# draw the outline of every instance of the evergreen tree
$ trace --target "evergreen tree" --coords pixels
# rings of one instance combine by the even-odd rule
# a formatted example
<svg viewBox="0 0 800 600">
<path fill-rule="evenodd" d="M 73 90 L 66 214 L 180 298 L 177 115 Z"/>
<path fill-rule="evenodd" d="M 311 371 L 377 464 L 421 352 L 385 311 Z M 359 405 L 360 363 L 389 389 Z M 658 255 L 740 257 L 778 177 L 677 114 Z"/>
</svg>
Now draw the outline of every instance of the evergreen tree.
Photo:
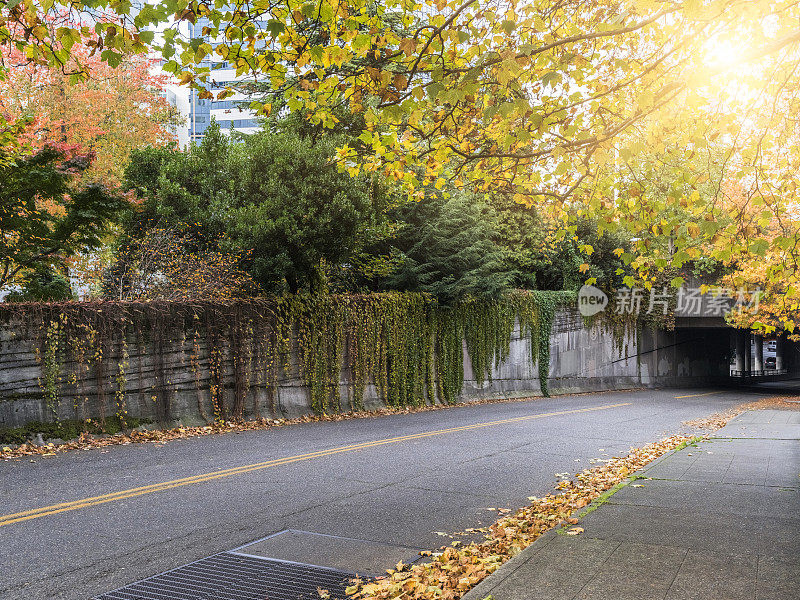
<svg viewBox="0 0 800 600">
<path fill-rule="evenodd" d="M 21 283 L 21 289 L 9 292 L 4 299 L 7 302 L 54 302 L 74 299 L 74 294 L 69 282 L 65 276 L 50 268 L 43 266 L 39 266 L 35 270 L 27 272 Z"/>
<path fill-rule="evenodd" d="M 338 265 L 354 254 L 364 241 L 364 234 L 374 218 L 370 181 L 364 177 L 353 178 L 339 171 L 337 165 L 331 161 L 336 145 L 334 137 L 322 138 L 315 142 L 291 132 L 274 134 L 266 133 L 255 136 L 248 142 L 246 166 L 242 176 L 243 200 L 230 211 L 228 217 L 229 247 L 252 249 L 251 270 L 254 279 L 267 289 L 279 291 L 284 284 L 292 294 L 303 289 L 318 291 L 322 283 L 325 265 Z"/>
<path fill-rule="evenodd" d="M 130 249 L 153 228 L 170 230 L 188 243 L 187 252 L 223 252 L 237 257 L 239 267 L 247 270 L 265 292 L 319 291 L 327 268 L 336 267 L 352 256 L 374 224 L 381 195 L 379 188 L 367 177 L 352 178 L 339 170 L 332 158 L 341 139 L 331 135 L 316 138 L 297 121 L 284 123 L 281 131 L 269 131 L 233 139 L 223 134 L 218 124 L 212 122 L 202 142 L 185 152 L 151 149 L 136 153 L 126 172 L 126 184 L 142 198 L 142 204 L 132 215 L 126 227 L 127 238 L 120 244 L 119 259 L 124 260 Z M 125 272 L 117 266 L 108 272 Z"/>
<path fill-rule="evenodd" d="M 399 264 L 396 270 L 383 281 L 387 288 L 427 292 L 444 304 L 449 304 L 465 297 L 494 297 L 511 286 L 516 274 L 508 265 L 502 250 L 493 239 L 496 235 L 496 216 L 490 208 L 475 198 L 461 192 L 447 199 L 443 194 L 431 193 L 418 202 L 409 203 L 400 209 L 400 219 L 403 223 L 392 244 L 399 254 Z"/>
</svg>

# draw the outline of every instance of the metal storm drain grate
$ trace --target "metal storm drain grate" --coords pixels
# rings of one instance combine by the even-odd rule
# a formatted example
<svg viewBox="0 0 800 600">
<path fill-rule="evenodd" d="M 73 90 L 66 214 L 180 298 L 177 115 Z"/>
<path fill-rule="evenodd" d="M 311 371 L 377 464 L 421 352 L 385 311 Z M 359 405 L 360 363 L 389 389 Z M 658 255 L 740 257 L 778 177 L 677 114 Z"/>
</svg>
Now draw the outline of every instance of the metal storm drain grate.
<svg viewBox="0 0 800 600">
<path fill-rule="evenodd" d="M 332 599 L 346 599 L 345 589 L 352 574 L 332 569 L 290 562 L 223 552 L 101 595 L 95 600 L 311 600 L 320 598 L 319 589 L 328 591 Z"/>
</svg>

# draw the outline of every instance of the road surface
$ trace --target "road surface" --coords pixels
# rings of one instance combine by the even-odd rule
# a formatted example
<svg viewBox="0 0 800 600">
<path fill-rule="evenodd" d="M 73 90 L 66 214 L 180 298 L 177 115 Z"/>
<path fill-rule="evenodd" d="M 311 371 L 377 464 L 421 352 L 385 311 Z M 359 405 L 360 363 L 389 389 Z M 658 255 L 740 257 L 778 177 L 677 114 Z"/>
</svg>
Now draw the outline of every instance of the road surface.
<svg viewBox="0 0 800 600">
<path fill-rule="evenodd" d="M 494 522 L 498 509 L 523 506 L 528 496 L 552 492 L 556 472 L 574 472 L 592 465 L 591 459 L 624 454 L 628 449 L 687 429 L 680 423 L 766 396 L 763 391 L 665 389 L 589 394 L 474 406 L 461 406 L 439 411 L 300 425 L 174 441 L 164 445 L 140 444 L 66 453 L 53 457 L 0 462 L 0 565 L 0 598 L 33 600 L 86 599 L 160 572 L 288 530 L 310 533 L 283 534 L 265 547 L 278 558 L 368 572 L 391 566 L 401 555 L 413 556 L 418 548 L 434 549 L 452 540 L 442 535 Z M 372 542 L 361 547 L 353 539 Z"/>
</svg>

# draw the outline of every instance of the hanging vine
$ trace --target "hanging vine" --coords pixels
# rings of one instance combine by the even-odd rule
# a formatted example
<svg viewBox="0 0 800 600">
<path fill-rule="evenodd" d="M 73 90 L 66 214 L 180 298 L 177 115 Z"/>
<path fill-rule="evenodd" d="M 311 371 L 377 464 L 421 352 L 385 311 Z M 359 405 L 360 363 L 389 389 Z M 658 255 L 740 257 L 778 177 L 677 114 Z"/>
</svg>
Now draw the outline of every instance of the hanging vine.
<svg viewBox="0 0 800 600">
<path fill-rule="evenodd" d="M 301 295 L 272 299 L 186 303 L 154 302 L 146 303 L 124 302 L 27 304 L 0 306 L 0 317 L 18 317 L 39 331 L 40 385 L 45 403 L 55 417 L 61 396 L 72 396 L 76 412 L 82 402 L 86 413 L 106 417 L 105 397 L 112 396 L 114 415 L 124 422 L 128 414 L 127 393 L 135 385 L 140 397 L 139 412 L 145 409 L 162 421 L 172 421 L 172 400 L 175 393 L 195 393 L 198 417 L 219 422 L 260 414 L 259 395 L 265 387 L 273 417 L 280 379 L 298 376 L 308 391 L 310 407 L 320 415 L 364 408 L 365 396 L 378 397 L 386 406 L 397 407 L 457 403 L 464 389 L 465 360 L 470 361 L 467 371 L 478 386 L 491 382 L 510 352 L 512 340 L 518 336 L 529 340 L 531 365 L 537 365 L 542 394 L 548 395 L 551 326 L 557 308 L 575 300 L 573 293 L 516 291 L 491 301 L 469 299 L 453 306 L 442 306 L 422 294 L 394 292 L 364 295 Z M 136 369 L 129 369 L 132 349 L 136 351 Z M 90 395 L 95 405 L 85 407 Z"/>
<path fill-rule="evenodd" d="M 61 363 L 59 357 L 59 345 L 61 330 L 59 319 L 54 319 L 47 325 L 40 359 L 42 374 L 40 382 L 44 395 L 46 406 L 55 419 L 58 420 L 58 411 L 60 396 L 60 389 Z"/>
<path fill-rule="evenodd" d="M 120 359 L 117 363 L 117 372 L 115 378 L 116 387 L 115 392 L 116 415 L 121 423 L 122 427 L 126 426 L 128 411 L 126 403 L 126 371 L 129 365 L 129 358 L 128 347 L 124 329 L 123 330 L 120 345 Z"/>
</svg>

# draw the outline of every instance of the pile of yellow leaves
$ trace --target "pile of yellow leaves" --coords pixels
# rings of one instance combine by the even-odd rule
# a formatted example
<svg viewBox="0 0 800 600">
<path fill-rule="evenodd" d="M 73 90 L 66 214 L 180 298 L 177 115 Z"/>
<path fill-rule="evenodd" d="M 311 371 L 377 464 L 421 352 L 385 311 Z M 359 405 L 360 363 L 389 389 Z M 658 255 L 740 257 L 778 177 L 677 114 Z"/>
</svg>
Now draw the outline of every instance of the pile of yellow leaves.
<svg viewBox="0 0 800 600">
<path fill-rule="evenodd" d="M 738 407 L 727 411 L 719 413 L 715 413 L 707 417 L 686 421 L 681 424 L 694 428 L 704 430 L 711 432 L 717 431 L 726 425 L 728 421 L 742 412 Z"/>
<path fill-rule="evenodd" d="M 503 517 L 491 526 L 485 540 L 462 545 L 459 541 L 435 554 L 430 562 L 410 565 L 400 563 L 383 578 L 371 582 L 356 581 L 346 592 L 353 597 L 362 600 L 412 599 L 425 600 L 455 600 L 533 542 L 546 531 L 556 526 L 571 526 L 565 533 L 576 536 L 584 530 L 575 526 L 580 521 L 572 515 L 627 478 L 634 472 L 669 451 L 694 439 L 685 436 L 675 435 L 633 450 L 626 456 L 613 458 L 603 464 L 578 473 L 574 479 L 563 480 L 557 485 L 558 493 L 539 498 L 531 497 L 532 504 L 519 510 L 515 514 Z"/>
</svg>

